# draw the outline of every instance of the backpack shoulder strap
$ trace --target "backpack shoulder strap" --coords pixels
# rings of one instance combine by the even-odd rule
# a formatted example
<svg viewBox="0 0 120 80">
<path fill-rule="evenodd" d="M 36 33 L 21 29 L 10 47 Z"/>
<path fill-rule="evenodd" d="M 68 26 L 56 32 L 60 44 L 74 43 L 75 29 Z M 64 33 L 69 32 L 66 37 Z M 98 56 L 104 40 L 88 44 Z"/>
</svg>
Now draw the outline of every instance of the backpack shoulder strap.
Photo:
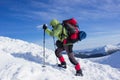
<svg viewBox="0 0 120 80">
<path fill-rule="evenodd" d="M 61 23 L 60 23 L 62 26 L 62 32 L 60 36 L 61 40 L 64 35 L 64 32 L 63 34 L 64 31 L 63 32 L 64 27 L 65 26 Z"/>
</svg>

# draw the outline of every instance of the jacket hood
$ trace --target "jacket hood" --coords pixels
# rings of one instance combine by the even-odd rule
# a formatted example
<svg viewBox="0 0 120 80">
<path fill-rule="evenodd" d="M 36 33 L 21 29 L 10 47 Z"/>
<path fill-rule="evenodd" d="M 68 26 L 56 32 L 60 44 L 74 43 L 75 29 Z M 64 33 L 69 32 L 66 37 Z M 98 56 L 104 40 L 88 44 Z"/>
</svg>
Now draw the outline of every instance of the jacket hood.
<svg viewBox="0 0 120 80">
<path fill-rule="evenodd" d="M 54 28 L 60 23 L 57 19 L 53 19 L 52 21 L 51 19 L 50 25 Z"/>
</svg>

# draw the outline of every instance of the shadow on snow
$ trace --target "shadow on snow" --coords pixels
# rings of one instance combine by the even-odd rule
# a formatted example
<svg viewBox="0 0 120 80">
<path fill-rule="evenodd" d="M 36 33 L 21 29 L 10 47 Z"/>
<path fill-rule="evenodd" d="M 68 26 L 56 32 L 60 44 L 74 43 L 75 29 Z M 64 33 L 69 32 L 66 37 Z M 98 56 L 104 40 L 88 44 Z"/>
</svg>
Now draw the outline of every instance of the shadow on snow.
<svg viewBox="0 0 120 80">
<path fill-rule="evenodd" d="M 33 56 L 31 52 L 28 52 L 24 53 L 12 53 L 12 56 L 25 59 L 26 60 L 30 61 L 41 64 L 43 59 L 41 57 L 37 56 Z"/>
</svg>

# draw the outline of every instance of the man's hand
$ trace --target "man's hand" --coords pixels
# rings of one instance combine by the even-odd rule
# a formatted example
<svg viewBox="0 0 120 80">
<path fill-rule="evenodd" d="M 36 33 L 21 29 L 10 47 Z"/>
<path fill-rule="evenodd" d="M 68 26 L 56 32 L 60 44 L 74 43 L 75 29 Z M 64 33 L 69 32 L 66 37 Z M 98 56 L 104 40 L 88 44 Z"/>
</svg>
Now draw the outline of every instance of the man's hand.
<svg viewBox="0 0 120 80">
<path fill-rule="evenodd" d="M 43 24 L 43 29 L 46 30 L 47 29 L 47 25 L 45 24 Z"/>
</svg>

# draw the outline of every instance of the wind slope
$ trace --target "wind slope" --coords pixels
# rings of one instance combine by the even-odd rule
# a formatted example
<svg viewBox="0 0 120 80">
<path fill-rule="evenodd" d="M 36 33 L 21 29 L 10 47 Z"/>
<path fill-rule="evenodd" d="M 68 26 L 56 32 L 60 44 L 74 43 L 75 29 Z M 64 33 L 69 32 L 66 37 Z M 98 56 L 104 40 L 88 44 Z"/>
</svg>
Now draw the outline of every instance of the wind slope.
<svg viewBox="0 0 120 80">
<path fill-rule="evenodd" d="M 42 66 L 43 62 L 43 47 L 41 47 L 38 45 L 31 43 L 26 42 L 21 40 L 8 38 L 9 37 L 0 37 L 0 80 L 81 80 L 79 79 L 84 80 L 119 80 L 120 78 L 120 72 L 118 69 L 110 67 L 109 65 L 104 65 L 92 62 L 88 60 L 84 59 L 77 59 L 81 64 L 81 69 L 82 67 L 84 76 L 82 77 L 77 76 L 79 77 L 74 76 L 75 72 L 74 67 L 69 61 L 67 56 L 65 54 L 64 56 L 66 60 L 68 65 L 66 66 L 69 68 L 65 69 L 62 69 L 57 67 L 56 64 L 56 58 L 53 51 L 46 49 L 46 58 L 45 56 L 46 62 L 46 67 L 43 68 Z"/>
</svg>

